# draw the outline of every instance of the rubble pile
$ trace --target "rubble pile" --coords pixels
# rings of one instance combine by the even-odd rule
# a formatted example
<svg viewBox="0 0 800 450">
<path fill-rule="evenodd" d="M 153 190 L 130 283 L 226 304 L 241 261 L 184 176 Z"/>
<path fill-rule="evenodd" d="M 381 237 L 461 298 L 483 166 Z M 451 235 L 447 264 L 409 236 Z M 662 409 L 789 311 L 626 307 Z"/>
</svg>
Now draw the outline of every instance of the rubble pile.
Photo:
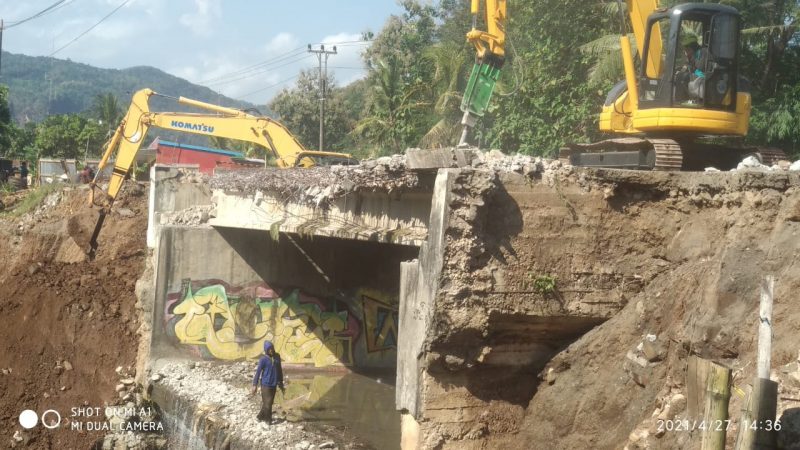
<svg viewBox="0 0 800 450">
<path fill-rule="evenodd" d="M 279 169 L 275 168 L 231 171 L 219 171 L 211 179 L 210 186 L 214 189 L 243 192 L 267 191 L 278 192 L 288 200 L 297 202 L 318 204 L 324 200 L 332 200 L 357 191 L 380 191 L 391 192 L 413 190 L 424 186 L 416 173 L 407 169 L 404 155 L 394 155 L 365 161 L 356 166 L 315 167 L 303 169 Z"/>
<path fill-rule="evenodd" d="M 559 160 L 546 159 L 541 157 L 519 154 L 507 155 L 498 150 L 491 150 L 487 152 L 476 151 L 476 156 L 472 163 L 473 168 L 493 170 L 503 172 L 514 172 L 526 175 L 530 175 L 558 169 L 566 166 Z"/>
<path fill-rule="evenodd" d="M 174 362 L 166 365 L 150 377 L 150 382 L 164 384 L 179 397 L 190 401 L 207 409 L 211 408 L 217 416 L 230 424 L 231 442 L 237 441 L 249 448 L 308 450 L 342 448 L 329 437 L 310 429 L 307 424 L 287 421 L 285 411 L 276 403 L 273 407 L 273 425 L 258 421 L 256 417 L 260 406 L 260 398 L 258 394 L 251 396 L 249 390 L 255 364 L 251 362 L 242 362 L 226 365 L 213 365 L 209 362 Z M 343 448 L 350 448 L 349 444 Z"/>
<path fill-rule="evenodd" d="M 408 169 L 405 155 L 394 155 L 364 161 L 358 166 L 315 167 L 304 169 L 261 169 L 226 171 L 218 171 L 210 180 L 210 188 L 233 192 L 245 192 L 268 191 L 279 193 L 288 201 L 318 205 L 326 201 L 330 201 L 353 192 L 364 191 L 399 192 L 417 190 L 431 190 L 433 178 L 421 175 L 425 172 Z M 479 170 L 489 170 L 497 172 L 513 172 L 532 177 L 542 177 L 547 180 L 559 176 L 566 176 L 573 173 L 572 167 L 560 161 L 520 154 L 506 155 L 496 149 L 486 152 L 473 150 L 469 167 Z M 186 224 L 197 223 L 189 219 Z"/>
<path fill-rule="evenodd" d="M 214 207 L 211 205 L 195 205 L 180 211 L 170 212 L 165 212 L 160 214 L 160 223 L 163 224 L 193 226 L 199 226 L 207 223 L 209 219 L 215 217 Z"/>
<path fill-rule="evenodd" d="M 103 408 L 105 419 L 111 431 L 95 444 L 95 448 L 109 450 L 122 448 L 132 450 L 143 450 L 164 449 L 168 447 L 167 439 L 163 434 L 163 426 L 161 426 L 157 411 L 153 404 L 144 399 L 142 386 L 135 381 L 136 369 L 130 366 L 126 367 L 118 366 L 114 372 L 120 377 L 115 389 L 119 397 L 111 406 L 107 405 Z"/>
</svg>

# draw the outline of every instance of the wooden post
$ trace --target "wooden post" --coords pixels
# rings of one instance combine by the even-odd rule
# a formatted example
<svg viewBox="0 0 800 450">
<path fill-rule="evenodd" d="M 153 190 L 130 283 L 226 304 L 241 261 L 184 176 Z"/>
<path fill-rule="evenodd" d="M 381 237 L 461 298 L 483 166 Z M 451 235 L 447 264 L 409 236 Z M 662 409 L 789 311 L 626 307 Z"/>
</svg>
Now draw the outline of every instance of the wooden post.
<svg viewBox="0 0 800 450">
<path fill-rule="evenodd" d="M 774 280 L 773 275 L 767 275 L 762 283 L 759 313 L 760 320 L 759 327 L 758 356 L 757 377 L 763 379 L 770 379 L 771 361 L 772 323 L 772 315 Z"/>
<path fill-rule="evenodd" d="M 761 288 L 761 296 L 759 312 L 759 335 L 757 361 L 757 375 L 753 385 L 753 390 L 747 401 L 747 406 L 742 415 L 739 425 L 739 430 L 735 447 L 736 450 L 767 450 L 775 449 L 777 444 L 777 436 L 773 428 L 776 417 L 778 383 L 770 380 L 771 359 L 772 323 L 772 314 L 774 283 L 774 278 L 771 274 L 764 278 Z"/>
<path fill-rule="evenodd" d="M 705 407 L 706 390 L 709 371 L 710 361 L 691 355 L 688 361 L 686 385 L 687 385 L 687 409 L 688 419 L 694 421 L 702 421 Z"/>
<path fill-rule="evenodd" d="M 714 363 L 709 364 L 709 370 L 706 388 L 706 400 L 704 414 L 704 420 L 707 428 L 703 432 L 702 443 L 701 450 L 725 450 L 726 432 L 726 421 L 728 418 L 728 409 L 730 393 L 731 369 L 722 366 Z"/>
<path fill-rule="evenodd" d="M 777 434 L 767 428 L 774 428 L 777 405 L 778 382 L 767 379 L 756 378 L 753 389 L 748 399 L 739 424 L 739 430 L 735 446 L 735 450 L 774 450 L 777 445 Z"/>
</svg>

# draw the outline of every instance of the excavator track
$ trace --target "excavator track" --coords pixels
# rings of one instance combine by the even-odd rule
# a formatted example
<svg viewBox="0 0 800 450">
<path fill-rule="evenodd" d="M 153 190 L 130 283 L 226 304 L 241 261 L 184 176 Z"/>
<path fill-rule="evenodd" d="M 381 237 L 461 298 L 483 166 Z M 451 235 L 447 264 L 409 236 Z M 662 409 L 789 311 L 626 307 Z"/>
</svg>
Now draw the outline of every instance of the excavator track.
<svg viewBox="0 0 800 450">
<path fill-rule="evenodd" d="M 708 166 L 721 170 L 735 169 L 741 160 L 750 155 L 756 156 L 764 165 L 771 166 L 781 160 L 789 160 L 788 156 L 780 149 L 770 148 L 745 147 L 703 143 L 692 140 L 678 140 L 659 138 L 633 138 L 629 137 L 604 140 L 588 144 L 573 144 L 561 149 L 559 156 L 562 162 L 581 167 L 594 167 L 642 170 L 675 171 L 704 171 Z"/>
<path fill-rule="evenodd" d="M 572 144 L 560 150 L 559 158 L 564 162 L 576 166 L 647 170 L 676 171 L 682 169 L 683 161 L 683 153 L 681 145 L 677 141 L 669 139 L 650 139 L 629 137 L 604 140 L 589 144 Z"/>
<path fill-rule="evenodd" d="M 680 145 L 676 141 L 669 139 L 648 139 L 647 141 L 651 143 L 655 152 L 655 164 L 652 170 L 667 171 L 677 171 L 681 170 L 683 163 L 683 153 Z"/>
<path fill-rule="evenodd" d="M 759 147 L 754 149 L 753 150 L 759 158 L 763 165 L 771 166 L 779 161 L 789 161 L 790 158 L 783 150 L 775 148 L 767 148 Z"/>
</svg>

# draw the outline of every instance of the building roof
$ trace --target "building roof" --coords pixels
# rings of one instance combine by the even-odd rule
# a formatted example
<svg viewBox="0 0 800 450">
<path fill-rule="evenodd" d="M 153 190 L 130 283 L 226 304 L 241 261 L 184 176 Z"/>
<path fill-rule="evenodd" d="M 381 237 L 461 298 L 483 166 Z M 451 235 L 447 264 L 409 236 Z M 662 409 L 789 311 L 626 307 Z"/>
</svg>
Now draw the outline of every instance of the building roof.
<svg viewBox="0 0 800 450">
<path fill-rule="evenodd" d="M 168 141 L 157 138 L 151 146 L 155 145 L 197 151 L 218 154 L 234 157 L 243 157 L 243 153 L 219 149 L 217 149 L 199 146 Z"/>
</svg>

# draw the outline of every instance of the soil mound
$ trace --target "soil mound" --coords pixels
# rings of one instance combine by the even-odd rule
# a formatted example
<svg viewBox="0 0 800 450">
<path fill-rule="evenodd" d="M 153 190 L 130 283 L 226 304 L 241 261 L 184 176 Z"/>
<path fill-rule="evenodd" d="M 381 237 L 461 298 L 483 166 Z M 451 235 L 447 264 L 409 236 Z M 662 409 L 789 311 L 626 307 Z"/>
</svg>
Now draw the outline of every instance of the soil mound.
<svg viewBox="0 0 800 450">
<path fill-rule="evenodd" d="M 147 212 L 146 198 L 141 188 L 125 189 L 119 202 L 135 213 L 131 218 L 112 213 L 107 219 L 99 240 L 100 244 L 95 261 L 89 261 L 70 233 L 82 230 L 97 215 L 87 208 L 85 190 L 67 188 L 50 194 L 36 210 L 20 218 L 0 217 L 0 259 L 4 262 L 0 274 L 0 340 L 5 344 L 0 356 L 0 433 L 3 445 L 31 448 L 90 448 L 103 433 L 69 430 L 70 408 L 84 406 L 99 407 L 119 401 L 114 387 L 119 377 L 114 370 L 119 366 L 133 366 L 136 358 L 138 322 L 134 286 L 144 267 Z M 47 430 L 40 426 L 25 432 L 18 423 L 19 413 L 25 409 L 32 409 L 40 414 L 49 408 L 58 411 L 63 419 L 60 428 Z"/>
</svg>

